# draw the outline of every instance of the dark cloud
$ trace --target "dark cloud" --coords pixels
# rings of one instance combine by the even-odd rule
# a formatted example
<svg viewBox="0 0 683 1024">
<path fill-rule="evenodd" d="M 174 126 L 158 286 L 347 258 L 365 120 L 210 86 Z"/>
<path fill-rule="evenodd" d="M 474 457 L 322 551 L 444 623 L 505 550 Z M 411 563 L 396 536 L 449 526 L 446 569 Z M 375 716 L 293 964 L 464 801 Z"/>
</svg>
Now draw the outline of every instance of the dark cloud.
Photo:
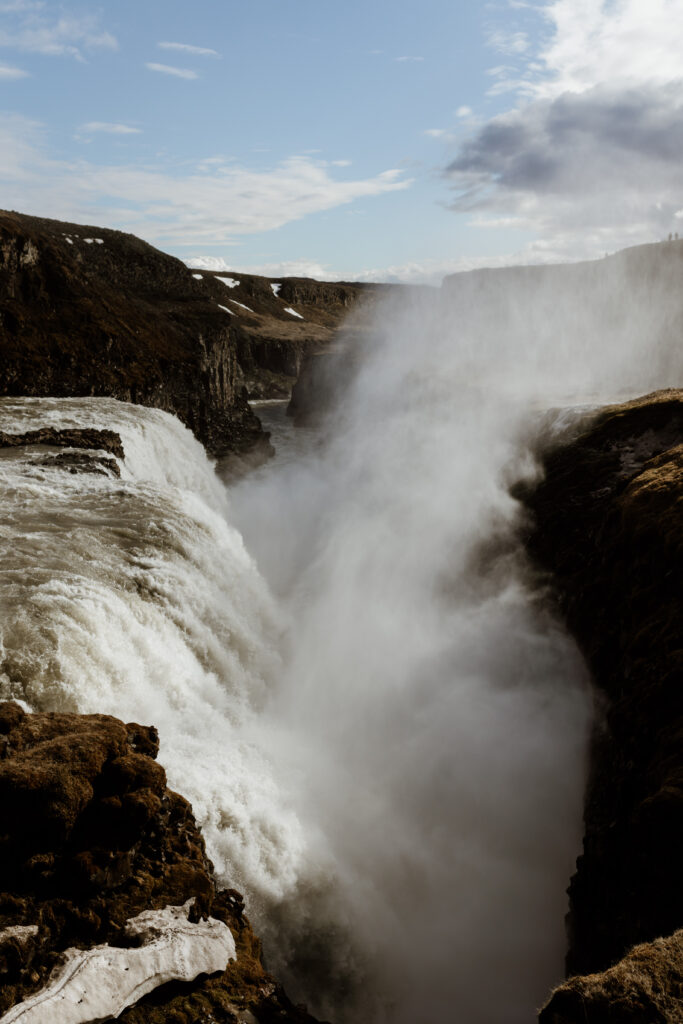
<svg viewBox="0 0 683 1024">
<path fill-rule="evenodd" d="M 662 87 L 652 87 L 615 92 L 600 86 L 581 93 L 566 93 L 553 100 L 539 100 L 490 121 L 464 144 L 458 156 L 444 171 L 462 195 L 453 205 L 459 209 L 477 206 L 498 207 L 503 197 L 511 194 L 580 195 L 586 192 L 641 188 L 644 198 L 660 190 L 678 189 L 683 206 L 683 179 L 679 173 L 683 156 L 683 95 L 678 84 Z"/>
</svg>

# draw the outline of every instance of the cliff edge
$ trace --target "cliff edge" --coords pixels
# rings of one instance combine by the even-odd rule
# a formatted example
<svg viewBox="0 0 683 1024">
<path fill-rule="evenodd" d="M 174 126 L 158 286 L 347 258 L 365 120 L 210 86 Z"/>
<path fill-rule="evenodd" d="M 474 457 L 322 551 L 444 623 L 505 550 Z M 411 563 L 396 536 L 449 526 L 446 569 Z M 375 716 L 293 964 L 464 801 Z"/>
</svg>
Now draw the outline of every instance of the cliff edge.
<svg viewBox="0 0 683 1024">
<path fill-rule="evenodd" d="M 536 559 L 551 572 L 561 611 L 583 650 L 597 688 L 599 702 L 586 804 L 583 852 L 570 886 L 568 974 L 573 977 L 557 992 L 542 1015 L 543 1022 L 681 1021 L 683 962 L 680 938 L 673 935 L 683 924 L 683 590 L 683 391 L 667 390 L 602 410 L 579 438 L 545 456 L 545 479 L 527 501 L 534 513 L 535 527 L 528 544 Z M 636 995 L 626 998 L 628 985 Z"/>
<path fill-rule="evenodd" d="M 264 277 L 189 270 L 184 263 L 123 232 L 0 211 L 0 396 L 107 396 L 163 409 L 177 415 L 214 454 L 241 453 L 257 445 L 268 446 L 248 398 L 288 397 L 305 353 L 326 347 L 352 307 L 382 293 L 383 285 L 331 284 L 293 278 L 273 282 Z"/>
</svg>

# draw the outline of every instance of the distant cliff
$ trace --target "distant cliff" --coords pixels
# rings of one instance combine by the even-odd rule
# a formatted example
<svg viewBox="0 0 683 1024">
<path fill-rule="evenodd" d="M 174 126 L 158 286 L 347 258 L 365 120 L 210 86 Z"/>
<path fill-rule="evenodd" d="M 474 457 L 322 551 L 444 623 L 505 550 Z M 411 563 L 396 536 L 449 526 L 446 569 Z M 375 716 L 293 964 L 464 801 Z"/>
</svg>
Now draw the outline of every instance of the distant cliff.
<svg viewBox="0 0 683 1024">
<path fill-rule="evenodd" d="M 177 415 L 213 453 L 240 452 L 265 441 L 259 422 L 248 405 L 248 397 L 288 397 L 304 352 L 327 345 L 348 311 L 361 298 L 381 291 L 381 286 L 323 284 L 302 279 L 270 280 L 253 276 L 191 271 L 180 261 L 161 252 L 131 234 L 11 213 L 0 213 L 0 395 L 70 396 L 103 395 L 167 410 Z"/>
<path fill-rule="evenodd" d="M 534 513 L 536 527 L 528 542 L 535 557 L 551 571 L 561 610 L 585 655 L 599 696 L 585 813 L 584 847 L 570 889 L 568 974 L 591 975 L 613 967 L 636 943 L 648 943 L 617 968 L 597 977 L 575 978 L 558 990 L 542 1017 L 544 1024 L 600 1024 L 604 1021 L 680 1021 L 683 1004 L 683 946 L 680 933 L 666 943 L 652 940 L 673 935 L 683 922 L 683 588 L 683 391 L 663 391 L 601 412 L 582 436 L 546 456 L 544 482 L 526 499 Z"/>
</svg>

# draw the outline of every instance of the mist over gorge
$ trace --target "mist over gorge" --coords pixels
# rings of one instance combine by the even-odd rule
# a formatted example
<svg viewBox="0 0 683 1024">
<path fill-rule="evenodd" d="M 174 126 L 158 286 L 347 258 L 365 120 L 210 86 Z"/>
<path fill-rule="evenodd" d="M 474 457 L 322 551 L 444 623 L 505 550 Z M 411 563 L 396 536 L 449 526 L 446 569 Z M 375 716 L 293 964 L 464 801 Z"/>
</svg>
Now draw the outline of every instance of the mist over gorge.
<svg viewBox="0 0 683 1024">
<path fill-rule="evenodd" d="M 285 303 L 267 281 L 197 281 L 183 265 L 163 257 L 169 296 L 163 299 L 179 341 L 161 353 L 168 379 L 182 382 L 179 400 L 166 388 L 142 397 L 145 407 L 106 397 L 47 397 L 69 359 L 26 317 L 45 260 L 76 261 L 67 242 L 36 241 L 30 257 L 9 266 L 8 329 L 19 355 L 1 401 L 2 433 L 22 438 L 33 429 L 108 429 L 121 437 L 120 477 L 60 470 L 37 444 L 4 450 L 2 462 L 7 527 L 3 539 L 2 697 L 41 711 L 104 713 L 157 726 L 169 782 L 191 801 L 220 882 L 242 889 L 269 966 L 312 1012 L 334 1021 L 527 1021 L 563 976 L 565 893 L 580 848 L 592 705 L 588 670 L 550 600 L 549 581 L 524 551 L 531 520 L 518 495 L 541 482 L 540 461 L 551 448 L 582 434 L 599 406 L 680 380 L 681 248 L 675 243 L 636 249 L 591 264 L 459 274 L 438 289 L 381 291 L 349 318 L 336 337 L 338 355 L 316 355 L 321 339 L 307 326 L 311 359 L 352 360 L 344 387 L 321 425 L 290 432 L 289 452 L 236 479 L 228 466 L 222 482 L 196 439 L 166 410 L 192 408 L 184 350 L 198 324 L 211 323 L 224 353 L 211 395 L 232 400 L 238 424 L 249 421 L 240 387 L 245 335 L 280 317 L 279 351 L 300 359 L 303 334 L 291 335 Z M 281 281 L 310 318 L 316 302 L 339 308 L 346 293 Z M 129 244 L 104 233 L 96 258 L 122 266 L 115 246 Z M 110 343 L 108 366 L 123 377 L 126 367 Z M 48 354 L 52 373 L 47 384 L 35 369 Z M 153 268 L 156 251 L 144 246 L 139 254 Z M 40 229 L 64 239 L 56 221 Z M 24 372 L 35 397 L 22 397 Z M 137 296 L 126 315 L 141 315 Z M 89 356 L 78 355 L 85 380 Z"/>
</svg>

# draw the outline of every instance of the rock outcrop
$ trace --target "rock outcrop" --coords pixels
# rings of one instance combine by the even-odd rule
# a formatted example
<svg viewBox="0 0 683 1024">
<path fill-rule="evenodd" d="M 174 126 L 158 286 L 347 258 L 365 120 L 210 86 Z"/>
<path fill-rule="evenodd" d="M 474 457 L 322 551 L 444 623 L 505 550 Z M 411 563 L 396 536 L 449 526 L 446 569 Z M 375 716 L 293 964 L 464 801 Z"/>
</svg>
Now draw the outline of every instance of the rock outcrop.
<svg viewBox="0 0 683 1024">
<path fill-rule="evenodd" d="M 574 977 L 557 989 L 540 1015 L 540 1024 L 678 1024 L 683 1018 L 683 929 L 669 937 L 637 946 L 615 966 L 599 974 Z"/>
<path fill-rule="evenodd" d="M 635 945 L 671 935 L 683 925 L 683 655 L 683 392 L 670 390 L 603 410 L 580 437 L 545 457 L 545 478 L 537 490 L 526 498 L 535 515 L 535 528 L 528 544 L 540 563 L 552 572 L 561 610 L 583 651 L 593 675 L 600 702 L 585 809 L 585 844 L 570 886 L 568 974 L 593 974 L 612 968 Z M 572 991 L 614 990 L 636 961 L 645 972 L 650 954 L 641 950 L 603 980 L 571 981 Z M 653 964 L 667 948 L 680 950 L 671 965 L 671 986 L 681 984 L 680 938 L 668 946 L 654 945 Z M 617 1016 L 556 1017 L 560 1020 L 632 1020 Z M 680 1016 L 655 1015 L 639 1020 L 678 1021 Z"/>
<path fill-rule="evenodd" d="M 36 1006 L 97 957 L 137 970 L 141 998 L 119 1017 L 126 1024 L 177 1022 L 277 1021 L 315 1024 L 303 1009 L 294 1007 L 262 965 L 260 947 L 243 912 L 243 900 L 235 890 L 219 890 L 189 803 L 167 788 L 164 769 L 156 762 L 158 739 L 155 729 L 105 716 L 50 713 L 26 714 L 16 702 L 0 703 L 0 801 L 3 811 L 0 839 L 0 1015 L 12 1013 L 22 1021 L 19 1005 Z M 142 974 L 152 963 L 161 983 L 145 994 Z M 193 957 L 202 972 L 194 981 Z M 152 943 L 146 954 L 130 953 Z"/>
<path fill-rule="evenodd" d="M 116 1017 L 149 993 L 171 981 L 193 982 L 200 974 L 220 973 L 236 958 L 235 943 L 227 924 L 213 918 L 191 922 L 188 915 L 194 901 L 190 899 L 183 907 L 168 907 L 160 911 L 145 911 L 128 921 L 124 931 L 128 946 L 97 945 L 85 950 L 71 948 L 63 954 L 64 964 L 53 971 L 48 984 L 38 992 L 17 1004 L 0 1019 L 5 1024 L 84 1024 Z"/>
<path fill-rule="evenodd" d="M 112 477 L 121 477 L 121 471 L 117 459 L 123 460 L 125 456 L 120 435 L 114 431 L 90 428 L 80 429 L 59 429 L 50 427 L 38 429 L 19 434 L 10 434 L 0 431 L 0 448 L 10 448 L 43 446 L 49 448 L 63 448 L 68 450 L 57 453 L 48 454 L 37 463 L 44 467 L 64 470 L 73 474 L 80 473 L 88 473 Z"/>
</svg>

